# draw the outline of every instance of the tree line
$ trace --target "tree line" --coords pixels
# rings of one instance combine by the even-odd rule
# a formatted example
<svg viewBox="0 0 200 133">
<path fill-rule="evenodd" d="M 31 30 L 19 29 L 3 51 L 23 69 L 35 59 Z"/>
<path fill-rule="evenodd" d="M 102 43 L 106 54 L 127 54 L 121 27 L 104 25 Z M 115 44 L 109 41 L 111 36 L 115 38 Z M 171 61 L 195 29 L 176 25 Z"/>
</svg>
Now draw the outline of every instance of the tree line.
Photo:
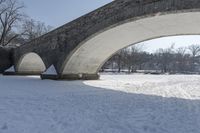
<svg viewBox="0 0 200 133">
<path fill-rule="evenodd" d="M 157 73 L 155 74 L 164 73 L 172 73 L 195 74 L 199 74 L 200 72 L 200 45 L 195 44 L 187 47 L 174 48 L 174 44 L 168 48 L 162 48 L 158 49 L 153 53 L 145 52 L 142 47 L 138 45 L 136 46 L 132 46 L 122 50 L 117 53 L 105 63 L 101 70 L 102 71 L 122 72 L 124 71 L 129 73 L 136 72 Z"/>
<path fill-rule="evenodd" d="M 14 46 L 22 44 L 27 42 L 44 34 L 48 32 L 53 28 L 50 26 L 45 25 L 45 23 L 38 21 L 35 20 L 31 18 L 27 15 L 26 14 L 23 9 L 25 8 L 24 4 L 20 2 L 18 1 L 20 0 L 0 0 L 0 47 L 10 46 Z"/>
</svg>

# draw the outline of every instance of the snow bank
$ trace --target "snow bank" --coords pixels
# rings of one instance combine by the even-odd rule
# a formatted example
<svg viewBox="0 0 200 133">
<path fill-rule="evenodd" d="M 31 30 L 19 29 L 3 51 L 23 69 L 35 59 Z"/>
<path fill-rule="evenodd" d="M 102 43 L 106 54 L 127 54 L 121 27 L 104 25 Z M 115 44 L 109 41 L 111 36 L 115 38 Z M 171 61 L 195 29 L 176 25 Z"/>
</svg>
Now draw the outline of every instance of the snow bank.
<svg viewBox="0 0 200 133">
<path fill-rule="evenodd" d="M 0 133 L 199 133 L 200 121 L 200 92 L 199 88 L 200 84 L 200 76 L 186 76 L 148 75 L 103 75 L 99 81 L 60 81 L 42 80 L 38 77 L 6 77 L 0 76 Z"/>
<path fill-rule="evenodd" d="M 6 70 L 4 71 L 7 72 L 15 72 L 14 66 L 12 66 Z"/>
<path fill-rule="evenodd" d="M 56 69 L 55 69 L 54 65 L 52 65 L 43 73 L 41 74 L 53 75 L 57 75 Z"/>
</svg>

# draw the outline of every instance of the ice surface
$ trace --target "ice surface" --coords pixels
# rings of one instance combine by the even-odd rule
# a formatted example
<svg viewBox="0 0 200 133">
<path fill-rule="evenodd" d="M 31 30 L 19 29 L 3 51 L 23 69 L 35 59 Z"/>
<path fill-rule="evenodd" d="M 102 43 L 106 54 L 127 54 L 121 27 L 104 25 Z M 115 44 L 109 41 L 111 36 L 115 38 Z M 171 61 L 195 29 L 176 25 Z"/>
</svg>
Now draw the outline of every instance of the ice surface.
<svg viewBox="0 0 200 133">
<path fill-rule="evenodd" d="M 101 80 L 93 81 L 62 81 L 40 80 L 39 77 L 12 77 L 0 76 L 0 133 L 199 133 L 200 121 L 200 76 L 166 75 L 163 76 L 159 75 L 102 75 Z"/>
</svg>

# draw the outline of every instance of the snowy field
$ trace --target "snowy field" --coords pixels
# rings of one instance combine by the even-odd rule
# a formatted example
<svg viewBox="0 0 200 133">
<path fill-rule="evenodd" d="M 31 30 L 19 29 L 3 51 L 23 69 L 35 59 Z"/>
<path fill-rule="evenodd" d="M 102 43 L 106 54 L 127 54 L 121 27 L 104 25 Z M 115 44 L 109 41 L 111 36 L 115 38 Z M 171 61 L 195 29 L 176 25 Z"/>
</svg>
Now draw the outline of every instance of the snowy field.
<svg viewBox="0 0 200 133">
<path fill-rule="evenodd" d="M 102 75 L 101 80 L 95 81 L 60 81 L 40 80 L 39 77 L 6 77 L 0 76 L 0 133 L 200 133 L 200 76 L 166 75 L 161 76 L 159 75 Z"/>
</svg>

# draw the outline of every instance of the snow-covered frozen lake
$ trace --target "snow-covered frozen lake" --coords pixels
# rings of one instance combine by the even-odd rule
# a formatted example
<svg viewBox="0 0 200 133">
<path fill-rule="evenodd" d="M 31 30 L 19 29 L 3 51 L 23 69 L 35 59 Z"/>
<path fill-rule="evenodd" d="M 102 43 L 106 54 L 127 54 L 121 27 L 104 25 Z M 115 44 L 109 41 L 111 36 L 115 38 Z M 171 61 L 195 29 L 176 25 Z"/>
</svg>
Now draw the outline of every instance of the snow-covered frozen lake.
<svg viewBox="0 0 200 133">
<path fill-rule="evenodd" d="M 200 76 L 166 75 L 102 75 L 101 80 L 93 81 L 60 81 L 40 80 L 39 77 L 8 77 L 0 76 L 0 133 L 200 133 Z"/>
</svg>

